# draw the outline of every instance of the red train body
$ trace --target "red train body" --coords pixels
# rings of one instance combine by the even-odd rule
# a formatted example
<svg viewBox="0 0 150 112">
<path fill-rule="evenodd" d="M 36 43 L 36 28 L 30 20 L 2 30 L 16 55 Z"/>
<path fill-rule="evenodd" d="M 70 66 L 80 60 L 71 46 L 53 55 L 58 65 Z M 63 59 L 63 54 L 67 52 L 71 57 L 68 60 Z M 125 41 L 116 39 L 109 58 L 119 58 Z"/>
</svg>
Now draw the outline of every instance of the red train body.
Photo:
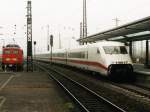
<svg viewBox="0 0 150 112">
<path fill-rule="evenodd" d="M 18 45 L 14 44 L 10 44 L 5 47 L 3 47 L 2 52 L 3 52 L 2 55 L 2 68 L 3 70 L 7 68 L 9 68 L 19 71 L 17 70 L 22 70 L 23 68 L 23 51 Z"/>
</svg>

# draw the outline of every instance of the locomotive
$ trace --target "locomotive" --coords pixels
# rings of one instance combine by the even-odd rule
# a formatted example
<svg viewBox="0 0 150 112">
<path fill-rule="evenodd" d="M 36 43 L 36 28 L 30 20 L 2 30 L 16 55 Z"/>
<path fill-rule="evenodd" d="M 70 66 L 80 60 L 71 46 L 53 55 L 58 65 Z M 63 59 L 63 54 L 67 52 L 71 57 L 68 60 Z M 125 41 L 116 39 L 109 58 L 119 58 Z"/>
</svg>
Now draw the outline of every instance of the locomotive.
<svg viewBox="0 0 150 112">
<path fill-rule="evenodd" d="M 19 45 L 13 44 L 9 44 L 7 45 L 5 46 L 7 47 L 3 47 L 2 50 L 2 68 L 3 70 L 8 69 L 10 69 L 18 71 L 23 70 L 23 51 L 20 47 Z"/>
<path fill-rule="evenodd" d="M 124 43 L 111 41 L 102 41 L 97 43 L 86 45 L 84 45 L 77 48 L 71 49 L 69 49 L 57 50 L 52 53 L 52 60 L 51 60 L 50 55 L 50 53 L 40 54 L 36 56 L 38 60 L 47 61 L 51 61 L 54 63 L 57 63 L 71 66 L 87 70 L 97 72 L 104 76 L 110 77 L 111 79 L 116 78 L 122 78 L 130 76 L 132 77 L 133 73 L 133 64 L 129 54 Z"/>
</svg>

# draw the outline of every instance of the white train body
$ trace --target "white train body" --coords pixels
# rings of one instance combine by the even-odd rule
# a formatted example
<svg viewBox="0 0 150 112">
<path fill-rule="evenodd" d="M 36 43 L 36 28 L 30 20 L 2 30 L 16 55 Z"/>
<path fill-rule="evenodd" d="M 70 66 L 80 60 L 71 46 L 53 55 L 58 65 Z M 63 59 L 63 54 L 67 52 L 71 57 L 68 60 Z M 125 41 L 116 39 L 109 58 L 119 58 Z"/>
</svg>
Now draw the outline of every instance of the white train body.
<svg viewBox="0 0 150 112">
<path fill-rule="evenodd" d="M 64 64 L 71 66 L 73 66 L 84 69 L 92 71 L 98 72 L 103 75 L 107 76 L 111 76 L 115 75 L 119 73 L 121 76 L 122 74 L 126 75 L 130 74 L 133 70 L 132 66 L 132 62 L 130 57 L 126 49 L 126 47 L 124 44 L 124 43 L 109 41 L 102 41 L 102 42 L 86 45 L 82 46 L 78 48 L 65 50 L 59 50 L 53 51 L 52 60 L 53 63 L 57 63 Z M 43 54 L 37 55 L 37 59 L 43 60 L 46 61 L 51 61 L 50 54 L 51 53 L 46 53 L 48 54 Z"/>
</svg>

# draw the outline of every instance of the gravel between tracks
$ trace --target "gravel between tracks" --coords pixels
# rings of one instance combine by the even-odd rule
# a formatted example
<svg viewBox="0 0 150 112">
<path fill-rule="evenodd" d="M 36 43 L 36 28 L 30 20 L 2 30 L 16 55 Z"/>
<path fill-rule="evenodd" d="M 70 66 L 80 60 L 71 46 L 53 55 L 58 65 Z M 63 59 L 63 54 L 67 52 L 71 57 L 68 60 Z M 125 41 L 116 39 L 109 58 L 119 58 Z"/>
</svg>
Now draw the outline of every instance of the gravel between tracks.
<svg viewBox="0 0 150 112">
<path fill-rule="evenodd" d="M 76 72 L 65 68 L 61 68 L 57 66 L 57 67 L 53 65 L 53 67 L 63 73 L 67 73 L 69 77 L 75 79 L 73 80 L 77 80 L 82 84 L 90 88 L 90 89 L 94 89 L 97 93 L 103 96 L 109 100 L 116 104 L 120 107 L 124 109 L 129 112 L 149 112 L 150 108 L 150 101 L 144 97 L 142 98 L 141 96 L 135 95 L 135 93 L 122 89 L 116 86 L 114 86 L 102 80 L 99 80 L 95 78 L 90 77 L 92 76 L 85 75 L 85 73 L 76 71 Z M 74 69 L 77 70 L 79 69 Z"/>
</svg>

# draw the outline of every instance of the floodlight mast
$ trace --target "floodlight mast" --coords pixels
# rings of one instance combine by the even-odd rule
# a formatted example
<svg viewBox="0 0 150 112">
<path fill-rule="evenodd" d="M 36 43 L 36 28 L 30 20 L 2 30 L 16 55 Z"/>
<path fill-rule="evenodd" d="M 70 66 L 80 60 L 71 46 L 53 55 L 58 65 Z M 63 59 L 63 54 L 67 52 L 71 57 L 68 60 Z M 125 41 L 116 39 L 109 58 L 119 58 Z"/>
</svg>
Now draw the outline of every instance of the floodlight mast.
<svg viewBox="0 0 150 112">
<path fill-rule="evenodd" d="M 83 0 L 83 32 L 82 30 L 83 35 L 82 38 L 86 38 L 87 36 L 87 19 L 86 15 L 87 17 L 86 12 L 86 0 Z M 84 42 L 81 44 L 84 45 Z"/>
</svg>

